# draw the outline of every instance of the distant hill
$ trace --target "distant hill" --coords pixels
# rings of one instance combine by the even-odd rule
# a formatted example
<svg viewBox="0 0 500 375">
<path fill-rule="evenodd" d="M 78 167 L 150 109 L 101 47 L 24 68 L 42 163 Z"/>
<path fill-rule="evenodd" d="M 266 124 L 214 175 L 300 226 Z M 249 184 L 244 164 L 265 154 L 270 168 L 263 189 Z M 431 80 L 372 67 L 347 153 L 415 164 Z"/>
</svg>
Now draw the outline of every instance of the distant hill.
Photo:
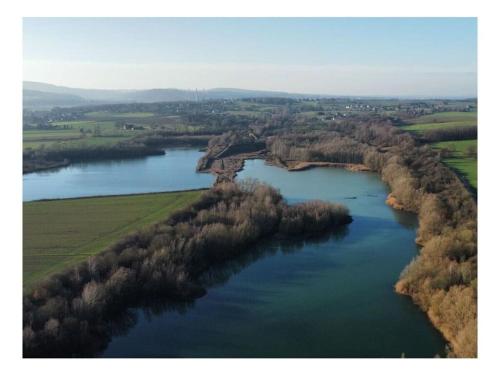
<svg viewBox="0 0 500 375">
<path fill-rule="evenodd" d="M 217 88 L 205 90 L 183 90 L 171 88 L 163 89 L 137 90 L 113 90 L 73 88 L 37 82 L 23 81 L 23 103 L 25 108 L 48 108 L 56 106 L 76 106 L 88 104 L 101 104 L 142 102 L 149 103 L 154 102 L 187 101 L 218 99 L 235 99 L 265 97 L 296 98 L 313 98 L 328 97 L 323 95 L 314 95 L 269 91 L 248 90 L 231 88 Z"/>
<path fill-rule="evenodd" d="M 27 108 L 31 107 L 44 108 L 50 108 L 56 106 L 74 106 L 83 105 L 87 103 L 87 101 L 81 97 L 75 95 L 46 92 L 31 90 L 23 89 L 23 107 Z"/>
</svg>

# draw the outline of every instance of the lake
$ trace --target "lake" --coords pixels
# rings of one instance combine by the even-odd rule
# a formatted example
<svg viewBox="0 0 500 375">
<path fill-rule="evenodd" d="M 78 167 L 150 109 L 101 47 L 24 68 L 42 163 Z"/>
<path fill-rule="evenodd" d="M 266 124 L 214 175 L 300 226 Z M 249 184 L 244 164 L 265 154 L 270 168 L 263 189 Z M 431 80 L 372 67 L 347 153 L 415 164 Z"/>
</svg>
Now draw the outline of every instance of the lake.
<svg viewBox="0 0 500 375">
<path fill-rule="evenodd" d="M 111 160 L 107 161 L 74 163 L 66 167 L 23 175 L 23 201 L 91 196 L 172 191 L 211 187 L 215 179 L 210 173 L 197 173 L 195 170 L 198 159 L 204 154 L 196 149 L 167 149 L 166 154 L 133 159 Z"/>
<path fill-rule="evenodd" d="M 322 168 L 293 172 L 267 165 L 261 160 L 249 160 L 237 179 L 257 178 L 278 188 L 290 203 L 319 199 L 342 203 L 349 207 L 354 220 L 347 228 L 319 239 L 286 243 L 271 240 L 263 243 L 254 251 L 207 274 L 204 279 L 209 293 L 191 304 L 159 306 L 154 308 L 132 310 L 131 324 L 114 337 L 101 356 L 106 357 L 401 357 L 430 357 L 443 354 L 445 342 L 423 313 L 406 297 L 395 294 L 393 287 L 405 265 L 418 253 L 414 242 L 417 224 L 416 215 L 393 210 L 384 203 L 388 190 L 375 173 L 353 172 L 340 169 Z M 171 178 L 182 180 L 184 172 L 190 175 L 190 171 L 183 170 Z"/>
</svg>

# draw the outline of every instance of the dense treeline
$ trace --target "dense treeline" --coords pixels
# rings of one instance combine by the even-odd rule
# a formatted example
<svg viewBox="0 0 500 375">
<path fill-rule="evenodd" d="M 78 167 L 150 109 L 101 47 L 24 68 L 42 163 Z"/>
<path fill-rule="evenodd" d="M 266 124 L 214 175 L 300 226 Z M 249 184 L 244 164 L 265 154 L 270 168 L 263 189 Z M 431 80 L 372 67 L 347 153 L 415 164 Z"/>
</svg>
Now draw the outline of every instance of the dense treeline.
<svg viewBox="0 0 500 375">
<path fill-rule="evenodd" d="M 313 132 L 306 135 L 289 134 L 284 136 L 272 137 L 268 138 L 267 147 L 273 156 L 285 161 L 322 161 L 340 163 L 362 163 L 364 150 L 360 144 L 347 137 L 343 137 L 338 133 Z"/>
<path fill-rule="evenodd" d="M 204 194 L 200 201 L 188 208 L 173 215 L 163 222 L 128 237 L 74 268 L 51 278 L 24 296 L 23 311 L 23 348 L 25 357 L 47 357 L 90 356 L 103 349 L 116 328 L 113 323 L 114 319 L 126 313 L 128 307 L 138 306 L 150 300 L 177 301 L 189 301 L 204 294 L 204 290 L 199 281 L 203 274 L 212 267 L 241 255 L 260 239 L 274 235 L 281 236 L 308 236 L 321 233 L 348 223 L 351 219 L 345 207 L 329 203 L 311 202 L 289 207 L 277 190 L 254 181 L 247 181 L 237 185 L 233 183 L 219 185 Z"/>
<path fill-rule="evenodd" d="M 437 142 L 453 140 L 458 140 L 477 139 L 477 126 L 463 126 L 459 127 L 447 128 L 425 130 L 420 136 L 425 140 L 431 142 Z"/>
<path fill-rule="evenodd" d="M 378 172 L 389 185 L 398 205 L 419 215 L 419 225 L 417 241 L 422 247 L 421 252 L 402 273 L 396 287 L 397 292 L 409 295 L 426 313 L 450 343 L 450 356 L 473 357 L 477 356 L 477 210 L 475 200 L 453 172 L 441 163 L 439 153 L 428 146 L 419 146 L 411 136 L 388 124 L 360 120 L 331 124 L 329 130 L 321 133 L 277 136 L 268 143 L 270 153 L 283 158 L 328 161 L 343 159 L 332 159 L 332 155 L 350 155 L 344 159 L 348 162 L 358 161 L 361 155 L 363 163 L 373 170 Z"/>
<path fill-rule="evenodd" d="M 146 134 L 134 137 L 132 141 L 136 144 L 143 144 L 148 147 L 154 147 L 158 148 L 172 146 L 187 146 L 206 147 L 212 135 L 205 134 L 189 135 L 179 135 L 179 134 L 167 131 L 153 131 Z"/>
<path fill-rule="evenodd" d="M 389 183 L 397 199 L 407 208 L 414 209 L 419 215 L 419 227 L 417 241 L 422 247 L 420 254 L 403 272 L 396 286 L 398 292 L 410 295 L 417 304 L 425 311 L 451 344 L 451 356 L 472 357 L 477 356 L 477 212 L 475 201 L 456 176 L 447 168 L 441 164 L 433 151 L 424 146 L 407 151 L 405 155 L 392 157 L 382 169 L 383 178 Z"/>
<path fill-rule="evenodd" d="M 133 158 L 151 155 L 160 155 L 165 154 L 163 150 L 157 147 L 152 147 L 141 144 L 130 142 L 122 142 L 114 145 L 91 146 L 87 145 L 80 147 L 73 146 L 71 147 L 56 147 L 32 149 L 23 150 L 23 173 L 27 173 L 42 169 L 64 165 L 74 162 L 94 160 Z"/>
<path fill-rule="evenodd" d="M 161 155 L 166 152 L 162 148 L 172 146 L 184 146 L 205 147 L 208 143 L 210 136 L 206 135 L 177 135 L 170 132 L 156 131 L 140 135 L 128 140 L 123 141 L 113 145 L 99 145 L 93 146 L 89 145 L 64 147 L 59 146 L 45 147 L 34 149 L 27 149 L 23 151 L 23 172 L 27 173 L 42 169 L 66 165 L 73 162 L 116 159 L 133 158 L 154 155 Z"/>
<path fill-rule="evenodd" d="M 39 152 L 44 154 L 44 157 L 48 160 L 55 160 L 68 159 L 72 161 L 78 161 L 97 160 L 119 158 L 129 158 L 139 157 L 147 155 L 163 154 L 164 152 L 158 148 L 148 147 L 132 143 L 121 143 L 121 144 L 109 146 L 95 146 L 58 148 L 49 148 L 39 151 L 32 151 L 35 155 Z"/>
</svg>

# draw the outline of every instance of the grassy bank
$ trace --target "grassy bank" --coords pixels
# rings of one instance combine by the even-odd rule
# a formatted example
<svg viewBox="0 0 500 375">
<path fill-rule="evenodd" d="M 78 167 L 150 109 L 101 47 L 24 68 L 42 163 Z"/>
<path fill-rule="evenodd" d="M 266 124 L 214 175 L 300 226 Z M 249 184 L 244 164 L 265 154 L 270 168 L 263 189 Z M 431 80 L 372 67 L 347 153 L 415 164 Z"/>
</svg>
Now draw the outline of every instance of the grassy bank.
<svg viewBox="0 0 500 375">
<path fill-rule="evenodd" d="M 178 192 L 89 198 L 68 199 L 28 202 L 23 204 L 23 278 L 24 288 L 29 288 L 45 277 L 76 264 L 89 256 L 101 251 L 115 241 L 127 234 L 163 219 L 175 211 L 184 208 L 198 199 L 203 191 Z"/>
</svg>

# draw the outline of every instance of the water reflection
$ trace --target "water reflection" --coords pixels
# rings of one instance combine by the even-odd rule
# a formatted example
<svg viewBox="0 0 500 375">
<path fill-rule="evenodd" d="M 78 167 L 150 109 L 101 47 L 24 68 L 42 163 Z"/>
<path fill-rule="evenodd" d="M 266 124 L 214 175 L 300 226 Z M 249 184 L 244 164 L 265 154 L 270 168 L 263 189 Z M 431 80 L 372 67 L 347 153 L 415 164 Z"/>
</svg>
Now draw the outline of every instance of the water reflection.
<svg viewBox="0 0 500 375">
<path fill-rule="evenodd" d="M 198 161 L 202 154 L 196 149 L 167 149 L 165 155 L 158 155 L 132 159 L 128 159 L 75 163 L 59 169 L 27 174 L 23 176 L 23 200 L 28 201 L 42 199 L 68 198 L 90 196 L 158 192 L 204 188 L 212 185 L 214 178 L 210 173 L 197 173 L 195 169 Z"/>
<path fill-rule="evenodd" d="M 276 255 L 277 253 L 292 254 L 301 251 L 308 245 L 326 243 L 332 240 L 340 240 L 349 234 L 348 227 L 344 226 L 331 232 L 305 239 L 280 239 L 274 238 L 268 239 L 242 253 L 237 257 L 214 266 L 200 276 L 197 281 L 205 288 L 212 288 L 226 284 L 231 278 L 253 263 L 263 258 Z M 113 337 L 125 336 L 139 322 L 139 313 L 143 316 L 146 321 L 151 321 L 154 316 L 172 313 L 183 315 L 187 314 L 189 310 L 196 307 L 196 298 L 181 300 L 165 298 L 153 298 L 139 301 L 137 305 L 118 314 L 108 321 L 110 336 L 94 338 L 101 341 L 97 355 L 102 355 L 106 348 L 107 343 Z"/>
<path fill-rule="evenodd" d="M 326 243 L 332 240 L 337 241 L 347 236 L 349 232 L 348 226 L 343 226 L 328 233 L 304 239 L 271 239 L 263 241 L 251 250 L 244 253 L 238 257 L 223 263 L 223 264 L 214 266 L 200 277 L 200 282 L 204 287 L 209 288 L 225 284 L 232 276 L 240 272 L 251 264 L 262 258 L 269 256 L 273 256 L 280 252 L 284 254 L 292 254 L 303 250 L 308 245 Z"/>
<path fill-rule="evenodd" d="M 267 241 L 239 258 L 211 270 L 200 279 L 208 295 L 176 308 L 182 313 L 172 311 L 144 316 L 141 309 L 136 310 L 139 318 L 138 322 L 125 337 L 114 338 L 102 355 L 109 357 L 400 357 L 403 351 L 407 357 L 431 357 L 444 349 L 444 341 L 425 316 L 408 298 L 395 294 L 393 287 L 401 271 L 417 253 L 415 242 L 416 217 L 412 214 L 396 211 L 384 204 L 388 190 L 375 173 L 355 173 L 338 169 L 313 169 L 301 172 L 290 173 L 283 169 L 265 165 L 262 160 L 246 161 L 244 169 L 237 178 L 256 178 L 278 188 L 290 204 L 316 199 L 343 203 L 349 207 L 354 220 L 344 231 L 309 240 Z"/>
<path fill-rule="evenodd" d="M 418 218 L 415 214 L 408 212 L 400 210 L 392 209 L 391 207 L 391 210 L 394 216 L 394 218 L 397 222 L 399 224 L 405 228 L 415 230 L 418 228 Z"/>
</svg>

